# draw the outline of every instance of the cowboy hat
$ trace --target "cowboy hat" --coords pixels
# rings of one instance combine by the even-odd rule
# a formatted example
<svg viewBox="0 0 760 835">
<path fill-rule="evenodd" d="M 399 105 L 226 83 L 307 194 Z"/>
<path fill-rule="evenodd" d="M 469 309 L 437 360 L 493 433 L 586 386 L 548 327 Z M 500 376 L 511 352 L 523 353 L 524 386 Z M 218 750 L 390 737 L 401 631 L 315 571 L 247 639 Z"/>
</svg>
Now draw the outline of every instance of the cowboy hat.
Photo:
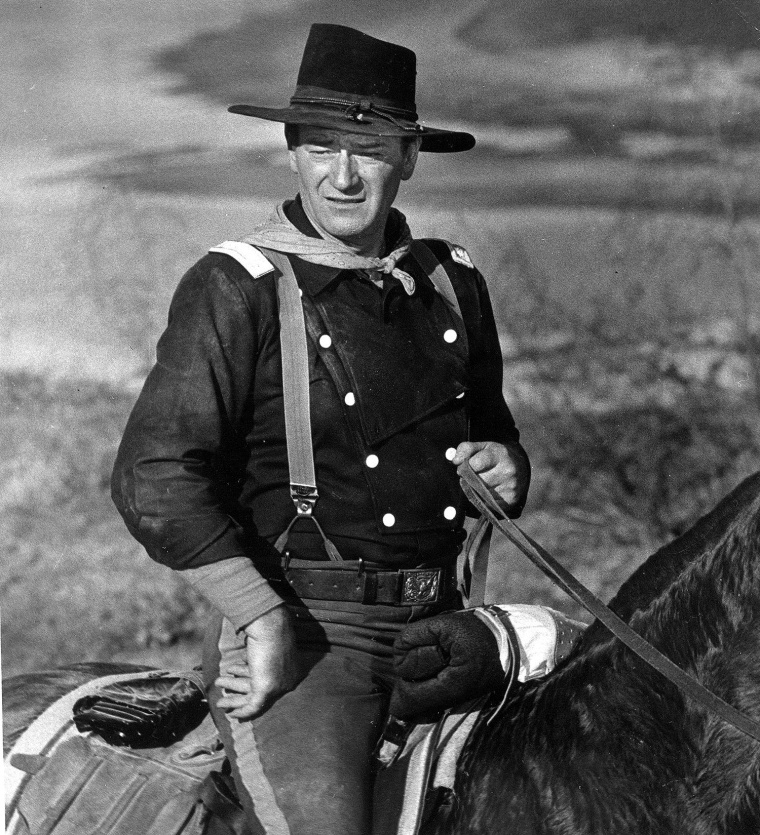
<svg viewBox="0 0 760 835">
<path fill-rule="evenodd" d="M 451 152 L 469 150 L 476 142 L 470 133 L 428 127 L 418 124 L 415 99 L 416 54 L 410 49 L 374 38 L 352 28 L 331 24 L 313 24 L 307 39 L 294 93 L 287 108 L 260 107 L 248 104 L 236 104 L 228 108 L 229 112 L 290 124 L 302 124 L 374 135 L 412 137 L 421 138 L 420 151 Z"/>
</svg>

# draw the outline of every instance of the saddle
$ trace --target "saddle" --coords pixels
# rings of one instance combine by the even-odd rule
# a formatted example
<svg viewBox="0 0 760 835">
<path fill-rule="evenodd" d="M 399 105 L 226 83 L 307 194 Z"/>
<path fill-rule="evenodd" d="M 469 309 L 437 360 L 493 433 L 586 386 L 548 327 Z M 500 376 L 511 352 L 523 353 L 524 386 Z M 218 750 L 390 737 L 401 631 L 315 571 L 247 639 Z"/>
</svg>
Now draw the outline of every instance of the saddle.
<svg viewBox="0 0 760 835">
<path fill-rule="evenodd" d="M 243 816 L 228 786 L 228 777 L 222 772 L 225 756 L 208 708 L 198 673 L 152 672 L 129 673 L 98 678 L 61 697 L 37 718 L 15 743 L 4 762 L 6 832 L 11 835 L 177 835 L 245 835 Z"/>
<path fill-rule="evenodd" d="M 164 671 L 112 675 L 93 680 L 55 701 L 20 737 L 5 759 L 6 831 L 9 835 L 207 835 L 250 835 L 217 732 L 213 725 L 198 674 Z M 409 726 L 397 753 L 378 770 L 376 809 L 385 811 L 376 817 L 375 830 L 379 835 L 417 832 L 425 810 L 438 811 L 452 788 L 458 754 L 486 705 L 487 697 L 444 716 L 440 721 Z"/>
</svg>

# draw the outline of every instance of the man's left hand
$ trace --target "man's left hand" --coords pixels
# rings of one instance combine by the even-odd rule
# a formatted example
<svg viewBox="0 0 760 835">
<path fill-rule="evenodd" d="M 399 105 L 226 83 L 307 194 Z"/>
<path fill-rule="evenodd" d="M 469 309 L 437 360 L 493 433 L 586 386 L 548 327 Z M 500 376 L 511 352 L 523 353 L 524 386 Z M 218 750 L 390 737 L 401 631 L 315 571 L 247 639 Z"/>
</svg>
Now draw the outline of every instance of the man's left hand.
<svg viewBox="0 0 760 835">
<path fill-rule="evenodd" d="M 519 443 L 505 445 L 495 442 L 461 442 L 457 448 L 452 463 L 457 466 L 467 461 L 474 472 L 478 474 L 486 484 L 495 490 L 509 508 L 519 512 L 525 501 L 530 481 L 530 465 L 527 455 Z"/>
</svg>

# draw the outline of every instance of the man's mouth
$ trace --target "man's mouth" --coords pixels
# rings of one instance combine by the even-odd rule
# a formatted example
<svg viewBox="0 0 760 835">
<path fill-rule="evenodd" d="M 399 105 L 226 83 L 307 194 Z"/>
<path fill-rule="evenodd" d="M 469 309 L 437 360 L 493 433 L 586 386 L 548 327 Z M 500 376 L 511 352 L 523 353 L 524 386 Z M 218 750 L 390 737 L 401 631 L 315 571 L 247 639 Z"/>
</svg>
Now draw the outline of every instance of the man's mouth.
<svg viewBox="0 0 760 835">
<path fill-rule="evenodd" d="M 347 206 L 356 205 L 364 201 L 364 197 L 345 197 L 341 198 L 335 197 L 326 197 L 325 199 L 329 202 L 336 205 L 345 205 Z"/>
</svg>

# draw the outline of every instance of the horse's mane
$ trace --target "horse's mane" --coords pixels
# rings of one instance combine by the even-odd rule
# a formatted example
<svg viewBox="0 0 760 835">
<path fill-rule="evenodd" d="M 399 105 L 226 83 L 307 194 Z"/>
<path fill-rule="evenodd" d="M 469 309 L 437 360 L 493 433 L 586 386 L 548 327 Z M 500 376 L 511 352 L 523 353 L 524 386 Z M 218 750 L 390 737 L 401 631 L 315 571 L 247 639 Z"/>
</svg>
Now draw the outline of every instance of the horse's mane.
<svg viewBox="0 0 760 835">
<path fill-rule="evenodd" d="M 59 698 L 85 683 L 99 677 L 126 672 L 136 672 L 151 669 L 146 666 L 100 662 L 84 662 L 52 670 L 17 675 L 4 680 L 2 692 L 3 710 L 3 752 L 5 757 L 16 741 L 31 723 Z"/>
<path fill-rule="evenodd" d="M 738 530 L 756 526 L 760 520 L 760 471 L 742 482 L 709 513 L 698 521 L 693 527 L 654 553 L 624 582 L 608 606 L 625 621 L 630 621 L 634 615 L 644 611 L 673 584 L 686 568 L 702 556 L 715 554 L 722 541 Z M 594 622 L 584 635 L 583 646 L 595 642 L 602 635 L 610 635 L 599 622 Z M 748 531 L 747 540 L 752 538 Z"/>
</svg>

